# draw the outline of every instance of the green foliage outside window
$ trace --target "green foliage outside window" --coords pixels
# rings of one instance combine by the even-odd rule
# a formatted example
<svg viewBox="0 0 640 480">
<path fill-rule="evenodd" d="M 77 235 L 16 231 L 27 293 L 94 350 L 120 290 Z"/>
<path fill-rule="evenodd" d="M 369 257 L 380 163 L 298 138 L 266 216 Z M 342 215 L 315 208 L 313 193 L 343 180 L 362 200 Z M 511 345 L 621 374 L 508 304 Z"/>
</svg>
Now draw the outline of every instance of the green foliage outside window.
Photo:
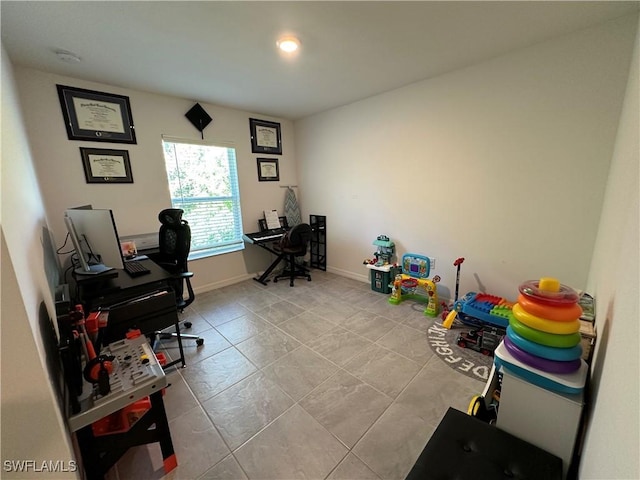
<svg viewBox="0 0 640 480">
<path fill-rule="evenodd" d="M 237 250 L 243 248 L 240 202 L 235 153 L 235 148 L 195 143 L 190 143 L 163 141 L 164 155 L 173 208 L 180 208 L 184 210 L 184 217 L 189 223 L 192 233 L 191 251 L 215 254 Z"/>
</svg>

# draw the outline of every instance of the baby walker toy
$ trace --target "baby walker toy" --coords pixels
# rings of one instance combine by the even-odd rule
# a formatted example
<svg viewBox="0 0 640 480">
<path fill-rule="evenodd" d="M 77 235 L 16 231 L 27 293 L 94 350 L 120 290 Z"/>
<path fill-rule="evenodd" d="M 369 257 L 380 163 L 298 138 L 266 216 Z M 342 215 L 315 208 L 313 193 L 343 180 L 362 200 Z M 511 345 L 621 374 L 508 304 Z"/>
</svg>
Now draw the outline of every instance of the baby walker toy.
<svg viewBox="0 0 640 480">
<path fill-rule="evenodd" d="M 431 279 L 428 278 L 430 272 L 431 262 L 429 258 L 421 255 L 408 253 L 403 255 L 402 260 L 402 273 L 396 275 L 393 284 L 391 297 L 388 300 L 390 304 L 396 305 L 406 299 L 411 299 L 427 303 L 424 314 L 431 317 L 436 317 L 438 313 L 438 298 L 436 284 L 440 281 L 440 277 L 436 275 Z M 425 293 L 420 293 L 422 289 Z"/>
</svg>

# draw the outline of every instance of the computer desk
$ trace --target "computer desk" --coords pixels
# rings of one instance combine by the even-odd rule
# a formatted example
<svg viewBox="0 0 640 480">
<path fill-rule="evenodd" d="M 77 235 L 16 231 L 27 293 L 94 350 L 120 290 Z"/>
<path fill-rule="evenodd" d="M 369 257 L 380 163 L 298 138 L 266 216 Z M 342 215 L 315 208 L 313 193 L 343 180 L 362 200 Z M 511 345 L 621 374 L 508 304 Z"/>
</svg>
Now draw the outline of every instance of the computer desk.
<svg viewBox="0 0 640 480">
<path fill-rule="evenodd" d="M 160 310 L 154 310 L 161 301 L 161 296 L 154 300 L 153 294 L 160 291 L 172 290 L 170 285 L 171 275 L 150 259 L 137 260 L 150 270 L 149 274 L 132 277 L 123 270 L 116 269 L 117 276 L 113 276 L 113 272 L 94 276 L 83 276 L 75 275 L 76 301 L 82 304 L 86 312 L 118 308 L 126 308 L 129 303 L 136 314 L 145 314 L 145 310 L 141 310 L 140 299 L 145 299 L 143 306 L 148 306 L 148 316 L 155 315 L 152 321 L 148 323 L 154 328 L 146 328 L 142 325 L 139 326 L 143 334 L 150 335 L 156 331 L 175 326 L 180 354 L 180 358 L 168 363 L 165 369 L 178 363 L 185 367 L 184 351 L 180 334 L 178 312 L 175 303 L 170 306 L 163 303 Z"/>
<path fill-rule="evenodd" d="M 108 306 L 149 292 L 161 288 L 168 288 L 171 275 L 150 259 L 138 260 L 151 272 L 137 277 L 132 277 L 123 270 L 117 269 L 98 275 L 74 275 L 77 299 L 87 308 Z M 117 275 L 113 276 L 114 271 Z"/>
</svg>

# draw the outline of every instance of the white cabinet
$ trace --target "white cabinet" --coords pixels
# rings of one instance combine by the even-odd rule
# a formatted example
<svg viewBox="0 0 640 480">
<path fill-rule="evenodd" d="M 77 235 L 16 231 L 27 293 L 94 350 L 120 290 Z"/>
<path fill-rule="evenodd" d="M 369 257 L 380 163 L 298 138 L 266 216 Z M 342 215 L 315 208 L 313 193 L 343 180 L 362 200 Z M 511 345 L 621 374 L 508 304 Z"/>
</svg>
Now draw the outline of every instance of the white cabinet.
<svg viewBox="0 0 640 480">
<path fill-rule="evenodd" d="M 583 393 L 573 394 L 566 394 L 554 392 L 540 387 L 520 378 L 505 368 L 502 368 L 503 377 L 497 421 L 497 427 L 537 446 L 561 458 L 563 462 L 563 476 L 566 476 L 571 460 L 578 430 L 583 406 Z"/>
</svg>

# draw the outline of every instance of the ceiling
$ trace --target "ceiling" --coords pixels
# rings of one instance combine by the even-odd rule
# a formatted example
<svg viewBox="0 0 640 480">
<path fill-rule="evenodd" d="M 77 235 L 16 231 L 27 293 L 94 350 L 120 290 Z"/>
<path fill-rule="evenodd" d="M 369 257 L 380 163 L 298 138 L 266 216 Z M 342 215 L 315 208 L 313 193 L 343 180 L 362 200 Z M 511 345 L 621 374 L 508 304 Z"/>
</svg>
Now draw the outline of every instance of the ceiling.
<svg viewBox="0 0 640 480">
<path fill-rule="evenodd" d="M 451 71 L 564 34 L 638 11 L 639 2 L 592 1 L 498 2 L 365 1 L 349 2 L 243 2 L 182 2 L 146 1 L 46 2 L 4 0 L 0 3 L 2 42 L 13 63 L 63 75 L 128 88 L 154 92 L 294 120 Z M 280 56 L 275 45 L 280 34 L 295 34 L 303 46 L 295 57 Z M 79 63 L 65 63 L 56 56 L 55 50 L 71 51 L 82 59 Z"/>
</svg>

